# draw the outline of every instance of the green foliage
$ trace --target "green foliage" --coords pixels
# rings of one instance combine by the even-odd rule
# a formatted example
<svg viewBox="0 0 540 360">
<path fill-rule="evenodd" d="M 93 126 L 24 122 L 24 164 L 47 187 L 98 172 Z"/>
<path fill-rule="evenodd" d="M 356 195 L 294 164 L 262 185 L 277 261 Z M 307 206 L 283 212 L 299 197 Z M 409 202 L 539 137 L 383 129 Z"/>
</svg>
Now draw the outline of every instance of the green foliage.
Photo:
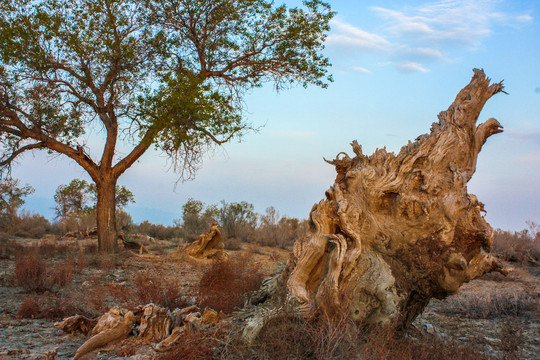
<svg viewBox="0 0 540 360">
<path fill-rule="evenodd" d="M 90 191 L 88 182 L 84 180 L 74 179 L 67 185 L 60 185 L 55 192 L 54 199 L 57 204 L 55 209 L 58 217 L 65 217 L 73 213 L 86 212 L 90 212 L 91 210 L 89 203 L 95 195 Z"/>
<path fill-rule="evenodd" d="M 228 203 L 222 200 L 221 207 L 218 212 L 218 218 L 222 229 L 229 238 L 238 238 L 244 241 L 251 240 L 253 237 L 253 231 L 257 224 L 257 214 L 255 213 L 253 204 L 248 203 L 244 201 L 237 203 L 236 202 Z"/>
<path fill-rule="evenodd" d="M 89 184 L 86 180 L 74 179 L 67 185 L 60 185 L 57 189 L 54 198 L 57 204 L 55 209 L 57 213 L 57 217 L 67 217 L 72 214 L 90 213 L 94 210 L 97 197 L 97 193 L 95 184 Z M 133 193 L 124 186 L 116 185 L 116 206 L 121 209 L 129 204 L 135 202 Z"/>
<path fill-rule="evenodd" d="M 30 185 L 20 186 L 18 179 L 8 178 L 4 178 L 0 180 L 0 230 L 8 232 L 12 232 L 18 219 L 18 211 L 25 202 L 24 198 L 34 192 L 34 190 Z"/>
<path fill-rule="evenodd" d="M 305 230 L 305 221 L 280 215 L 273 207 L 266 208 L 266 215 L 261 215 L 255 212 L 253 204 L 244 201 L 228 203 L 222 200 L 220 204 L 206 205 L 201 201 L 190 198 L 182 207 L 182 221 L 176 220 L 174 224 L 181 229 L 182 236 L 188 241 L 194 240 L 202 233 L 207 231 L 212 222 L 217 221 L 225 238 L 234 238 L 241 241 L 254 242 L 263 245 L 287 248 L 292 246 L 294 242 Z"/>
<path fill-rule="evenodd" d="M 67 0 L 6 0 L 0 3 L 0 170 L 8 169 L 16 158 L 25 151 L 42 150 L 66 155 L 82 166 L 96 184 L 101 200 L 96 211 L 101 219 L 116 212 L 112 199 L 112 184 L 153 145 L 169 156 L 182 179 L 193 178 L 206 151 L 242 135 L 249 127 L 243 116 L 243 96 L 250 89 L 271 81 L 278 90 L 297 84 L 326 87 L 332 79 L 327 72 L 330 63 L 321 53 L 332 13 L 329 5 L 317 0 L 304 0 L 304 8 L 277 7 L 269 0 Z M 87 130 L 102 128 L 105 138 L 102 155 L 92 160 L 83 137 Z M 99 247 L 102 251 L 115 251 L 114 223 L 102 221 L 98 229 Z M 119 143 L 130 149 L 123 158 L 117 159 Z M 63 214 L 80 205 L 72 203 L 58 210 Z"/>
<path fill-rule="evenodd" d="M 114 0 L 44 0 L 36 2 L 11 0 L 2 2 L 0 25 L 0 107 L 12 111 L 0 117 L 0 121 L 16 120 L 0 131 L 4 148 L 3 166 L 8 165 L 19 153 L 27 150 L 47 148 L 77 159 L 88 155 L 78 151 L 78 141 L 92 121 L 101 121 L 107 132 L 107 144 L 115 147 L 119 128 L 128 131 L 135 146 L 140 145 L 131 158 L 119 162 L 118 176 L 153 143 L 176 160 L 179 171 L 189 170 L 190 175 L 207 147 L 228 141 L 246 128 L 242 115 L 242 97 L 246 90 L 270 81 L 279 89 L 298 83 L 304 86 L 311 84 L 326 87 L 331 78 L 327 73 L 328 59 L 320 54 L 333 15 L 328 4 L 316 0 L 304 1 L 305 9 L 274 6 L 272 2 L 263 0 L 172 0 L 164 1 Z M 78 161 L 90 173 L 92 165 Z M 20 132 L 24 123 L 32 132 Z M 111 160 L 113 152 L 105 151 L 104 155 Z M 22 144 L 21 139 L 31 140 L 31 144 Z M 71 150 L 57 143 L 69 145 Z"/>
<path fill-rule="evenodd" d="M 216 221 L 217 213 L 217 208 L 214 204 L 205 209 L 205 204 L 201 201 L 190 198 L 182 207 L 182 221 L 175 221 L 177 226 L 182 228 L 182 235 L 189 241 L 196 239 L 202 232 L 208 231 L 209 227 L 213 221 Z"/>
</svg>

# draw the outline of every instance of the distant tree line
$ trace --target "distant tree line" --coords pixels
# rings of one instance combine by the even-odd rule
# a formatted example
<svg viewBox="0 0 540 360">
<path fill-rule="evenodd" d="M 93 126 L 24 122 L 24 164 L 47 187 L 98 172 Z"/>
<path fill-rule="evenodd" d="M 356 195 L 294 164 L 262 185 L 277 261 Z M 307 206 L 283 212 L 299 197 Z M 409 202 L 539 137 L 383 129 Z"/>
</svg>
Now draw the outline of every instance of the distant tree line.
<svg viewBox="0 0 540 360">
<path fill-rule="evenodd" d="M 191 242 L 202 233 L 207 231 L 213 222 L 219 223 L 227 245 L 232 247 L 239 242 L 249 242 L 285 248 L 290 247 L 305 229 L 306 221 L 281 215 L 274 207 L 268 207 L 263 215 L 254 211 L 254 205 L 245 201 L 229 203 L 223 200 L 218 204 L 206 205 L 201 201 L 190 198 L 181 208 L 181 218 L 174 221 L 174 225 L 153 224 L 146 220 L 138 224 L 134 224 L 130 215 L 124 208 L 135 201 L 133 193 L 124 186 L 116 186 L 116 228 L 128 234 L 144 234 L 158 239 Z M 21 207 L 25 202 L 24 198 L 33 193 L 34 189 L 29 185 L 22 186 L 17 179 L 5 178 L 0 181 L 0 232 L 8 235 L 39 238 L 47 234 L 63 235 L 67 233 L 87 233 L 96 226 L 96 194 L 95 185 L 79 179 L 74 179 L 68 184 L 58 186 L 54 196 L 56 217 L 52 223 L 41 215 L 22 210 Z"/>
<path fill-rule="evenodd" d="M 217 222 L 221 227 L 226 247 L 232 249 L 241 242 L 249 242 L 261 245 L 291 248 L 294 243 L 306 230 L 308 221 L 292 217 L 283 216 L 272 206 L 267 208 L 264 214 L 255 213 L 253 204 L 246 202 L 227 202 L 223 200 L 218 204 L 207 205 L 201 201 L 191 198 L 181 207 L 181 218 L 174 221 L 174 225 L 154 224 L 146 220 L 138 224 L 134 224 L 130 215 L 124 208 L 128 205 L 135 202 L 133 193 L 124 186 L 116 186 L 117 222 L 116 226 L 126 234 L 144 234 L 156 239 L 191 242 L 208 229 L 213 222 Z M 79 179 L 74 179 L 68 185 L 59 185 L 54 196 L 56 216 L 52 223 L 42 215 L 21 209 L 26 197 L 35 191 L 29 184 L 21 185 L 19 180 L 8 177 L 0 179 L 0 240 L 10 236 L 40 238 L 48 234 L 63 235 L 69 232 L 85 233 L 96 226 L 96 217 L 95 208 L 96 196 L 95 185 Z M 499 229 L 495 230 L 494 245 L 494 253 L 509 261 L 515 261 L 527 264 L 540 262 L 540 225 L 531 221 L 526 221 L 528 229 L 512 232 Z"/>
</svg>

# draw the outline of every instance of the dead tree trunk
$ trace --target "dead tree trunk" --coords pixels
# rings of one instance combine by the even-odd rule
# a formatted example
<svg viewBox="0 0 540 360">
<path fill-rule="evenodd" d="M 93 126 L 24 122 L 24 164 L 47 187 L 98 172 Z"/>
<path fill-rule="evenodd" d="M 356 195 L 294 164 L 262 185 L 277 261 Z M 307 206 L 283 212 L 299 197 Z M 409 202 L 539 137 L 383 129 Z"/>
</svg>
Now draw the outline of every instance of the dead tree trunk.
<svg viewBox="0 0 540 360">
<path fill-rule="evenodd" d="M 202 259 L 217 258 L 223 258 L 225 255 L 223 242 L 220 240 L 222 239 L 220 230 L 218 224 L 214 222 L 211 226 L 209 231 L 200 235 L 197 240 L 193 241 L 193 242 L 185 247 L 185 251 L 190 255 L 194 257 Z"/>
<path fill-rule="evenodd" d="M 286 283 L 290 298 L 294 299 L 300 311 L 307 316 L 320 312 L 333 316 L 343 316 L 344 311 L 359 325 L 395 322 L 406 328 L 424 308 L 432 297 L 442 298 L 457 291 L 462 284 L 491 271 L 502 270 L 500 263 L 488 253 L 492 246 L 493 231 L 482 215 L 484 208 L 474 195 L 467 193 L 467 183 L 475 171 L 478 153 L 489 136 L 502 132 L 500 123 L 492 118 L 477 126 L 476 121 L 486 101 L 495 94 L 503 91 L 502 83 L 491 84 L 482 70 L 475 69 L 471 82 L 461 90 L 448 110 L 439 114 L 439 122 L 432 125 L 430 134 L 419 136 L 414 143 L 409 142 L 397 155 L 378 148 L 372 156 L 363 155 L 361 147 L 355 140 L 352 144 L 354 158 L 342 152 L 331 163 L 336 167 L 337 175 L 334 185 L 326 192 L 326 198 L 314 206 L 310 214 L 311 228 L 307 235 L 296 242 L 293 256 L 288 265 Z"/>
</svg>

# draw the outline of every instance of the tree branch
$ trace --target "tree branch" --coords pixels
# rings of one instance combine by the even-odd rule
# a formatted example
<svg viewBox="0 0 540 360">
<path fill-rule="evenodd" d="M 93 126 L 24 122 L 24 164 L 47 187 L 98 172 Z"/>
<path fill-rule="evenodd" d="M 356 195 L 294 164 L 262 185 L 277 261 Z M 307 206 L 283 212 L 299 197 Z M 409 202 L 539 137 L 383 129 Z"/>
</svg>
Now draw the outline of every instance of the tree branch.
<svg viewBox="0 0 540 360">
<path fill-rule="evenodd" d="M 13 151 L 13 152 L 7 159 L 0 161 L 0 167 L 3 167 L 7 165 L 10 165 L 15 158 L 22 153 L 29 150 L 35 149 L 46 148 L 46 146 L 44 142 L 40 142 L 38 143 L 30 144 L 22 147 Z"/>
</svg>

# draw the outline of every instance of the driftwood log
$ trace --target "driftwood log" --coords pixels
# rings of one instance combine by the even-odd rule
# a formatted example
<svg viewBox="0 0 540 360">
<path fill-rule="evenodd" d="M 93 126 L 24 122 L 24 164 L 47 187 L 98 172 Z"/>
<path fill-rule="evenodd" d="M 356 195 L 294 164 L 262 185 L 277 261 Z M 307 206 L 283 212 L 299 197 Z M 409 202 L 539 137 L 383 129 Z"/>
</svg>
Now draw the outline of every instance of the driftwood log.
<svg viewBox="0 0 540 360">
<path fill-rule="evenodd" d="M 431 298 L 443 298 L 458 291 L 462 284 L 491 271 L 505 272 L 498 260 L 489 253 L 492 247 L 493 230 L 483 217 L 484 205 L 473 195 L 467 193 L 467 184 L 475 171 L 478 154 L 489 136 L 502 132 L 502 126 L 493 118 L 476 126 L 480 112 L 487 100 L 493 95 L 503 91 L 502 83 L 491 84 L 482 70 L 475 69 L 471 82 L 462 89 L 448 109 L 438 114 L 439 122 L 432 125 L 430 134 L 422 135 L 402 148 L 398 155 L 379 148 L 370 156 L 363 155 L 360 144 L 352 142 L 353 157 L 341 152 L 330 164 L 335 166 L 337 174 L 335 182 L 326 193 L 326 198 L 314 206 L 310 214 L 310 228 L 306 236 L 295 242 L 293 254 L 282 277 L 289 297 L 299 313 L 309 318 L 322 313 L 333 317 L 341 317 L 345 314 L 360 325 L 393 323 L 404 329 L 421 313 Z"/>
<path fill-rule="evenodd" d="M 224 245 L 222 241 L 221 232 L 218 225 L 215 221 L 210 227 L 209 231 L 199 235 L 198 239 L 187 245 L 183 250 L 188 254 L 193 257 L 201 259 L 219 258 L 223 258 L 226 254 L 224 251 Z"/>
</svg>

